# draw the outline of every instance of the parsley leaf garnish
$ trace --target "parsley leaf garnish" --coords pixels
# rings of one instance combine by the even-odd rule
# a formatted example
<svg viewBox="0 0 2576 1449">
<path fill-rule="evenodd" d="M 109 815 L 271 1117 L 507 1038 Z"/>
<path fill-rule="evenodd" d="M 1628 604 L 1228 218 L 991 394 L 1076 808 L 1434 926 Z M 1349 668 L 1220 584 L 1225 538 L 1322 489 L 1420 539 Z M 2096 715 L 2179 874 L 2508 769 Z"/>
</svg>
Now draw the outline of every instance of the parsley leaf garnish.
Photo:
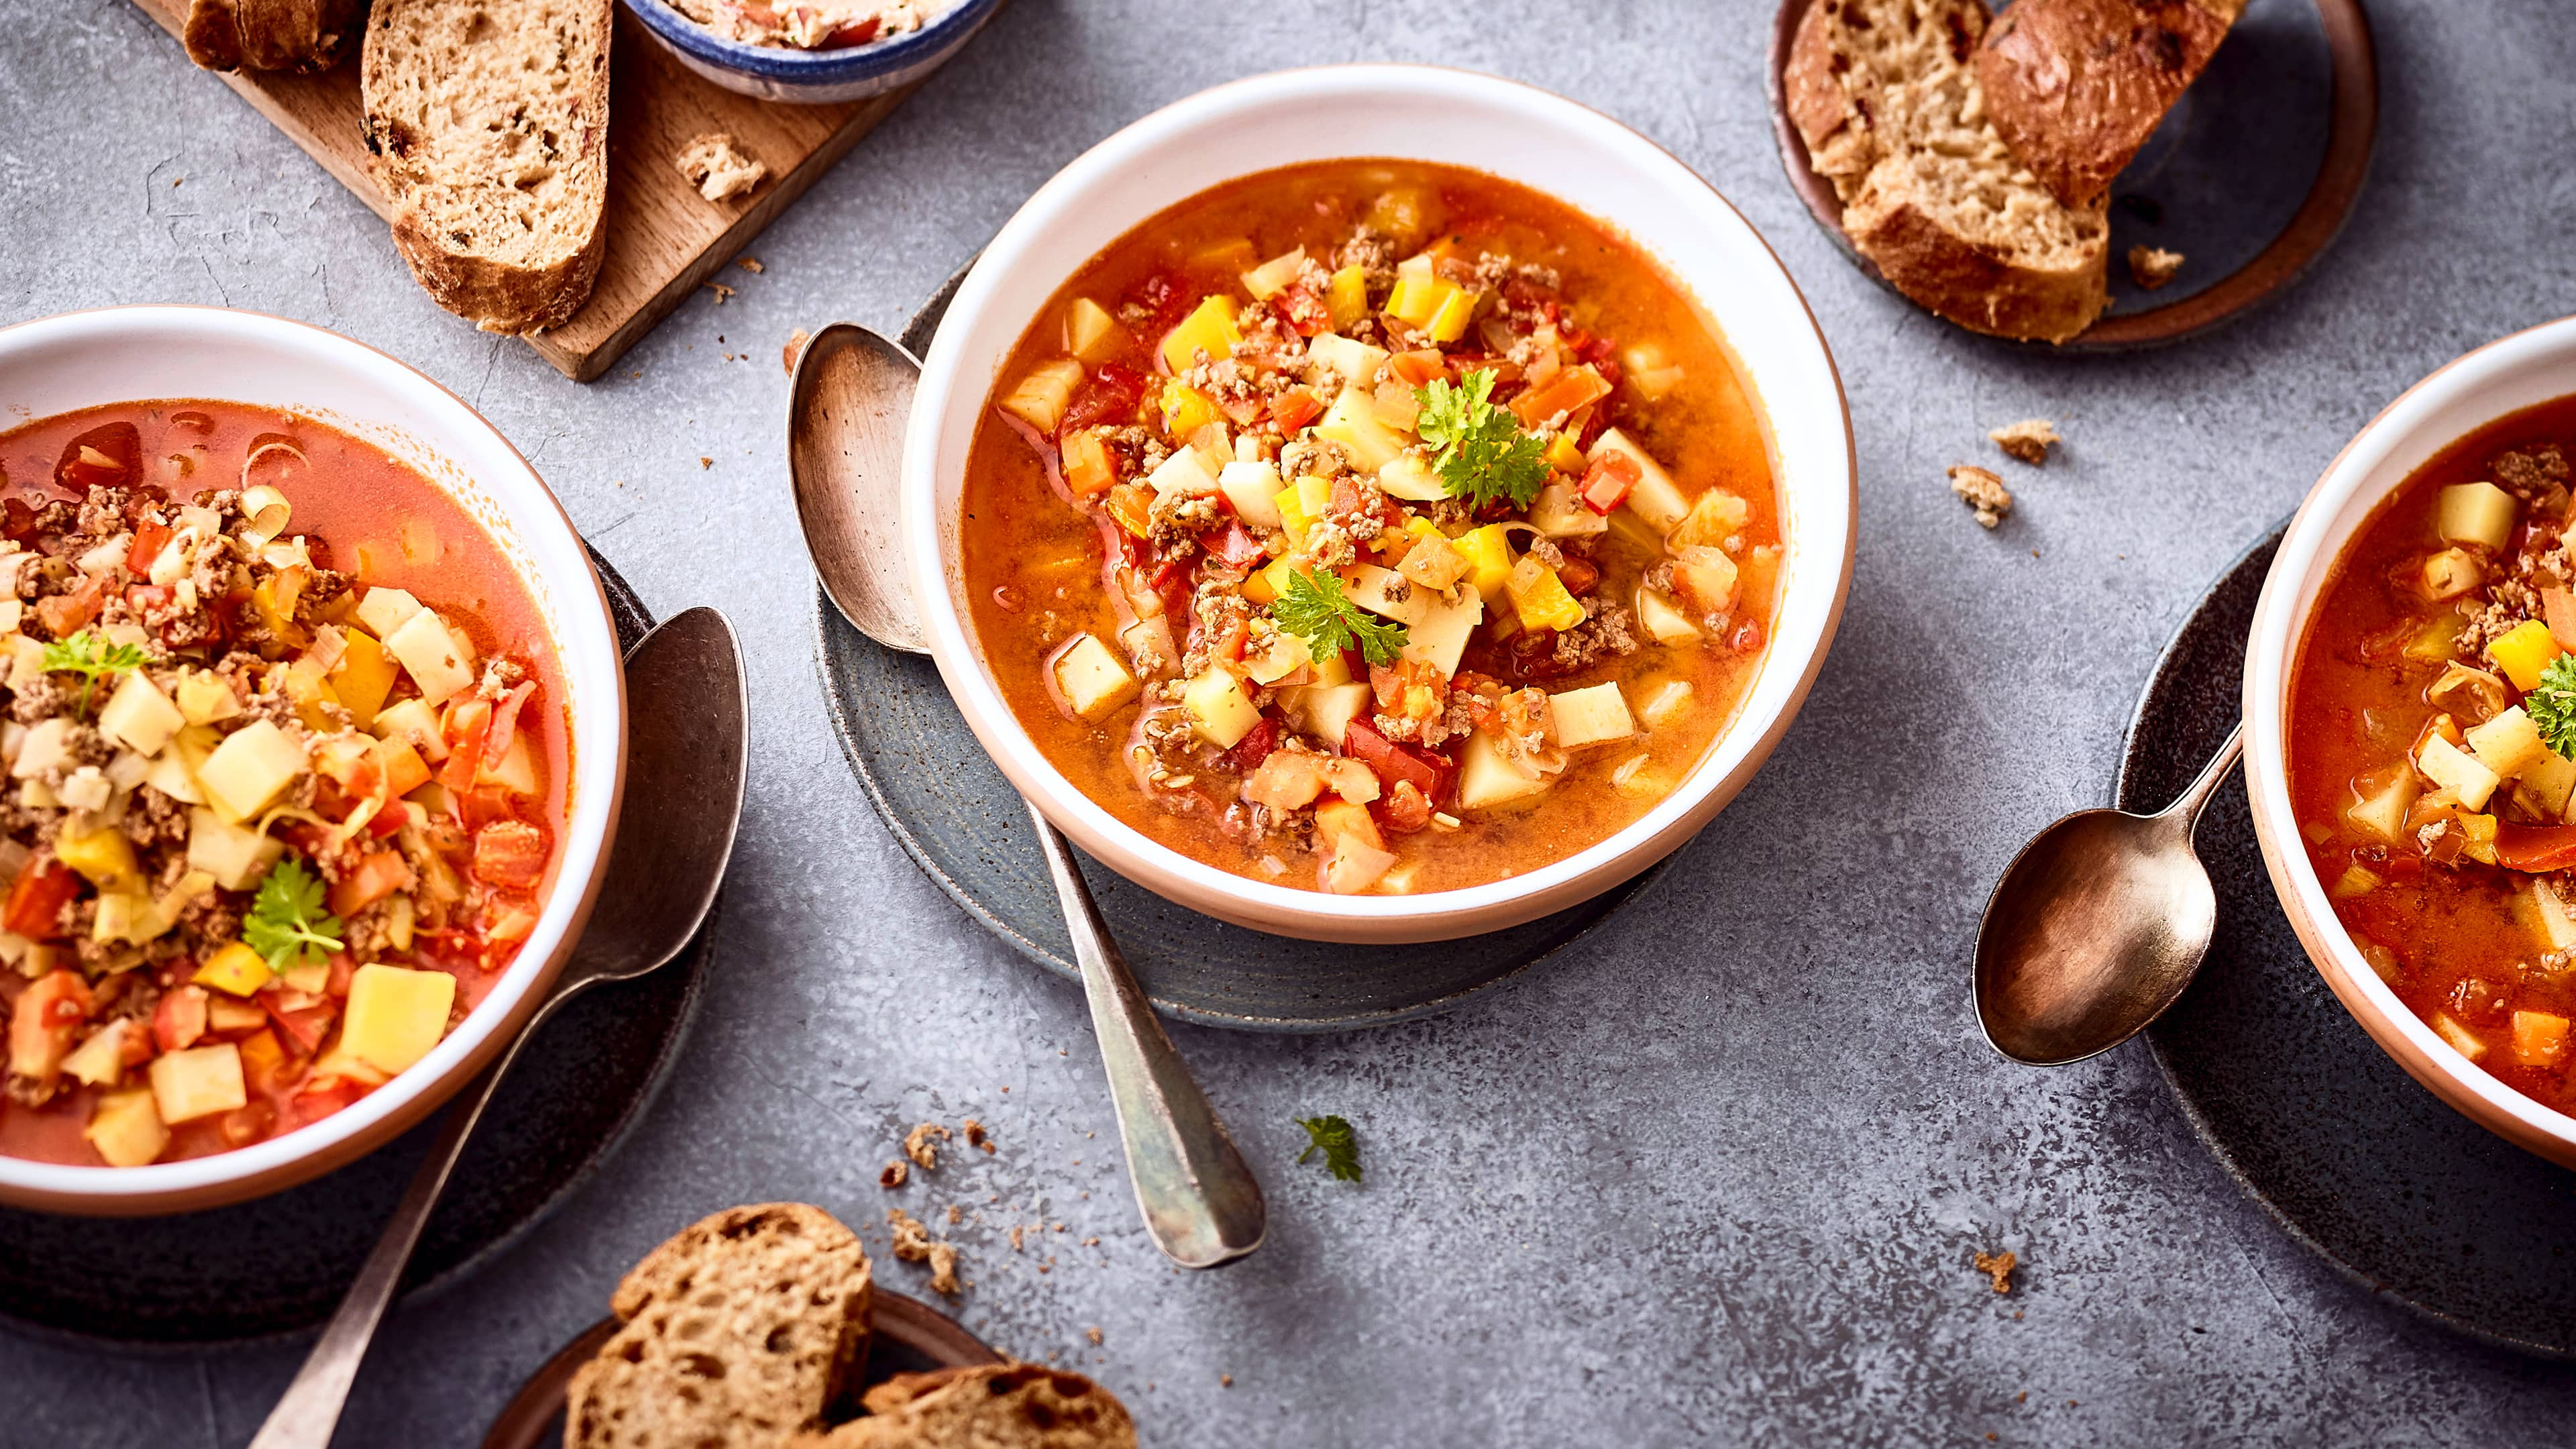
<svg viewBox="0 0 2576 1449">
<path fill-rule="evenodd" d="M 2546 666 L 2537 684 L 2525 697 L 2523 703 L 2546 745 L 2562 759 L 2576 760 L 2576 656 L 2561 654 Z"/>
<path fill-rule="evenodd" d="M 1480 508 L 1503 499 L 1524 510 L 1535 500 L 1550 473 L 1539 438 L 1521 431 L 1512 413 L 1487 401 L 1498 376 L 1491 368 L 1466 373 L 1460 388 L 1441 378 L 1415 391 L 1420 410 L 1415 429 L 1425 442 L 1440 450 L 1434 464 L 1446 492 L 1453 498 L 1469 499 Z"/>
<path fill-rule="evenodd" d="M 298 965 L 319 964 L 342 947 L 342 922 L 327 911 L 325 886 L 297 860 L 289 858 L 273 867 L 258 888 L 251 911 L 242 924 L 242 940 L 266 959 L 271 969 L 280 974 Z"/>
<path fill-rule="evenodd" d="M 1356 646 L 1371 664 L 1393 665 L 1407 640 L 1407 628 L 1401 624 L 1380 619 L 1346 598 L 1338 577 L 1321 571 L 1291 570 L 1287 588 L 1270 604 L 1272 615 L 1281 629 L 1304 639 L 1318 660 Z"/>
<path fill-rule="evenodd" d="M 65 639 L 45 644 L 41 661 L 45 671 L 75 673 L 83 677 L 77 712 L 86 716 L 95 687 L 100 680 L 138 670 L 148 661 L 141 647 L 129 644 L 108 645 L 101 636 L 85 628 Z"/>
<path fill-rule="evenodd" d="M 1358 1182 L 1362 1177 L 1354 1131 L 1347 1120 L 1337 1114 L 1297 1120 L 1309 1135 L 1311 1145 L 1295 1160 L 1302 1165 L 1318 1151 L 1323 1152 L 1326 1167 L 1335 1179 Z"/>
</svg>

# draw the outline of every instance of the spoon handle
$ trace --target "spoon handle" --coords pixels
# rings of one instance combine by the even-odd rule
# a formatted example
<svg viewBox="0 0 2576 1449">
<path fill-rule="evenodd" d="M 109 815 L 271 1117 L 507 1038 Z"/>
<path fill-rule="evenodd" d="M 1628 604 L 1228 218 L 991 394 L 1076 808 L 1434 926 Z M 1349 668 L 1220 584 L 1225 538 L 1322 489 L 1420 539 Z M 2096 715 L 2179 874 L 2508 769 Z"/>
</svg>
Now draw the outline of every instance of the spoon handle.
<svg viewBox="0 0 2576 1449">
<path fill-rule="evenodd" d="M 2241 756 L 2243 744 L 2243 726 L 2240 720 L 2198 777 L 2159 815 L 2178 824 L 2187 839 L 2195 830 L 2198 819 L 2208 803 L 2233 770 Z"/>
<path fill-rule="evenodd" d="M 290 1385 L 251 1442 L 250 1449 L 328 1449 L 355 1378 L 425 1226 L 468 1139 L 520 1047 L 574 988 L 564 988 L 548 999 L 501 1055 L 459 1094 L 378 1241 Z"/>
<path fill-rule="evenodd" d="M 1030 811 L 1075 949 L 1138 1204 L 1157 1247 L 1182 1266 L 1207 1269 L 1247 1254 L 1259 1246 L 1266 1230 L 1266 1210 L 1260 1186 L 1172 1043 L 1110 935 L 1063 836 L 1032 804 Z"/>
</svg>

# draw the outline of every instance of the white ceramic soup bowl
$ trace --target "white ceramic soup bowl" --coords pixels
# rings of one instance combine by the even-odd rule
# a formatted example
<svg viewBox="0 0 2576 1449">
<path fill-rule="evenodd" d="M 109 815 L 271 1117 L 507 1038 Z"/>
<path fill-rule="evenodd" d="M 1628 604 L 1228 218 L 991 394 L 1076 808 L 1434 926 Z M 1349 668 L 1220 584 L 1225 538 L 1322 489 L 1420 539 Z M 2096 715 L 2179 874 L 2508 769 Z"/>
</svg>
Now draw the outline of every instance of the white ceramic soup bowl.
<svg viewBox="0 0 2576 1449">
<path fill-rule="evenodd" d="M 2420 1019 L 2369 966 L 2339 919 L 2309 856 L 2288 790 L 2286 759 L 2290 681 L 2316 605 L 2344 551 L 2395 487 L 2442 449 L 2489 422 L 2526 407 L 2576 393 L 2576 318 L 2567 318 L 2507 337 L 2449 363 L 2406 391 L 2363 428 L 2326 469 L 2291 522 L 2265 582 L 2249 641 L 2243 685 L 2246 772 L 2253 818 L 2270 879 L 2300 940 L 2327 984 L 2360 1024 L 2407 1072 L 2455 1108 L 2508 1141 L 2576 1168 L 2576 1121 L 2517 1092 L 2477 1067 Z"/>
<path fill-rule="evenodd" d="M 1856 470 L 1846 402 L 1829 351 L 1799 291 L 1753 226 L 1696 174 L 1648 139 L 1593 110 L 1531 87 L 1465 72 L 1417 66 L 1351 65 L 1268 74 L 1207 90 L 1146 117 L 1095 146 L 1046 183 L 1001 230 L 962 285 L 930 348 L 907 435 L 902 478 L 905 541 L 933 655 L 973 731 L 1016 786 L 1081 847 L 1129 878 L 1187 907 L 1258 930 L 1313 939 L 1378 942 L 1435 940 L 1494 930 L 1565 908 L 1629 878 L 1687 841 L 1730 801 L 1763 762 L 1803 701 L 1835 630 L 1851 571 Z M 1337 158 L 1392 158 L 1472 167 L 1538 189 L 1618 229 L 1663 267 L 1718 324 L 1768 431 L 1786 549 L 1773 642 L 1736 719 L 1677 789 L 1616 835 L 1531 872 L 1472 888 L 1407 895 L 1335 896 L 1247 879 L 1185 856 L 1126 826 L 1055 771 L 1020 725 L 995 684 L 969 620 L 959 559 L 961 487 L 974 430 L 1012 346 L 1055 289 L 1090 258 L 1152 215 L 1223 182 L 1284 166 Z"/>
<path fill-rule="evenodd" d="M 89 406 L 163 398 L 205 399 L 280 408 L 332 425 L 409 463 L 481 522 L 529 590 L 561 661 L 570 716 L 572 780 L 551 883 L 536 930 L 483 1002 L 424 1059 L 354 1104 L 317 1122 L 241 1149 L 201 1158 L 129 1168 L 67 1166 L 0 1156 L 0 1202 L 73 1214 L 128 1215 L 206 1208 L 274 1192 L 353 1160 L 419 1120 L 475 1075 L 527 1020 L 558 973 L 592 907 L 619 807 L 626 738 L 621 652 L 600 584 L 578 535 L 545 483 L 511 444 L 461 399 L 417 371 L 371 348 L 308 325 L 245 312 L 186 306 L 136 306 L 77 313 L 0 328 L 0 429 Z"/>
</svg>

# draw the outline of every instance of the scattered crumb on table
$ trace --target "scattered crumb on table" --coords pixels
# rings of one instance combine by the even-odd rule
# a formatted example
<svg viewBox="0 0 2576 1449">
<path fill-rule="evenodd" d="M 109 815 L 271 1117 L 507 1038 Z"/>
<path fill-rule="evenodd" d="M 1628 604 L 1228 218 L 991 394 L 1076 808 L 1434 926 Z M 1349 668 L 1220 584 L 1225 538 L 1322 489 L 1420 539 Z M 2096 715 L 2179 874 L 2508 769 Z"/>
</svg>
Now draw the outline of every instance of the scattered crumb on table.
<svg viewBox="0 0 2576 1449">
<path fill-rule="evenodd" d="M 2159 288 L 2172 280 L 2186 261 L 2185 254 L 2143 244 L 2132 246 L 2127 254 L 2127 262 L 2133 282 L 2141 288 L 2151 290 Z"/>
<path fill-rule="evenodd" d="M 726 284 L 710 280 L 702 284 L 706 288 L 711 289 L 715 294 L 715 304 L 721 306 L 735 293 L 736 289 Z"/>
<path fill-rule="evenodd" d="M 2006 455 L 2026 464 L 2039 467 L 2046 462 L 2051 447 L 2063 441 L 2049 419 L 2029 418 L 1990 430 L 1988 436 Z"/>
<path fill-rule="evenodd" d="M 736 259 L 736 265 L 747 272 L 754 274 L 760 274 L 765 270 L 762 263 L 755 257 L 746 255 Z"/>
<path fill-rule="evenodd" d="M 792 376 L 798 356 L 809 339 L 810 334 L 803 329 L 795 329 L 782 347 L 782 369 Z"/>
<path fill-rule="evenodd" d="M 755 188 L 768 172 L 765 163 L 744 153 L 738 141 L 727 132 L 709 132 L 693 136 L 673 159 L 674 163 L 707 201 L 722 202 L 745 194 Z"/>
<path fill-rule="evenodd" d="M 1102 1328 L 1098 1326 L 1090 1326 L 1085 1331 L 1085 1335 L 1090 1343 L 1097 1346 L 1103 1343 L 1104 1336 Z"/>
<path fill-rule="evenodd" d="M 1960 464 L 1947 469 L 1951 489 L 1958 498 L 1973 510 L 1977 523 L 1988 529 L 1996 528 L 2013 507 L 2013 496 L 1998 475 L 1989 470 L 1971 465 Z"/>
<path fill-rule="evenodd" d="M 1998 1294 L 2009 1294 L 2012 1290 L 2011 1276 L 2017 1267 L 2017 1256 L 2013 1251 L 2007 1250 L 1996 1255 L 1980 1251 L 1974 1255 L 1973 1265 L 1977 1271 L 1990 1275 L 1992 1291 Z"/>
<path fill-rule="evenodd" d="M 996 1149 L 985 1126 L 977 1119 L 969 1117 L 963 1120 L 961 1124 L 965 1139 L 971 1147 L 979 1148 L 989 1155 L 995 1153 Z"/>
<path fill-rule="evenodd" d="M 936 1170 L 938 1163 L 936 1140 L 948 1140 L 953 1135 L 945 1127 L 935 1122 L 924 1122 L 911 1129 L 904 1141 L 904 1151 L 911 1160 L 925 1170 Z"/>
<path fill-rule="evenodd" d="M 879 1178 L 881 1187 L 888 1189 L 900 1188 L 906 1181 L 909 1174 L 909 1163 L 899 1158 L 888 1161 Z"/>
</svg>

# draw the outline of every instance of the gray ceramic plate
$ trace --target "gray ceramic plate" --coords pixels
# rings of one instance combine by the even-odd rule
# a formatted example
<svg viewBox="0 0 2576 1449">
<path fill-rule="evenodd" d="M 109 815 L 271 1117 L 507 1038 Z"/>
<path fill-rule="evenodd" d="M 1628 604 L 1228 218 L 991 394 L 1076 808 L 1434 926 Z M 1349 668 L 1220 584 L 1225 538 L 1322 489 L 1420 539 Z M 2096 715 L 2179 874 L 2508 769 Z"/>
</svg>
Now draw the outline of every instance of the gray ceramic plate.
<svg viewBox="0 0 2576 1449">
<path fill-rule="evenodd" d="M 415 1170 L 438 1120 L 435 1115 L 392 1143 L 342 1169 L 281 1193 L 209 1212 L 124 1221 L 0 1210 L 0 1324 L 124 1348 L 199 1346 L 285 1335 L 317 1326 L 333 1310 Z M 477 1269 L 554 1209 L 596 1168 L 645 1110 L 685 1036 L 709 961 L 712 920 L 686 955 L 667 970 L 584 994 L 549 1023 L 500 1088 L 428 1224 L 405 1281 L 407 1293 L 438 1287 Z M 594 553 L 623 645 L 631 647 L 654 622 L 630 587 Z"/>
<path fill-rule="evenodd" d="M 818 586 L 815 599 L 819 670 L 832 722 L 850 764 L 894 835 L 925 873 L 984 927 L 1032 961 L 1076 980 L 1070 942 L 1020 797 L 982 750 L 951 700 L 931 660 L 878 647 L 843 621 Z M 1077 850 L 1075 855 L 1122 950 L 1159 1011 L 1203 1024 L 1264 1031 L 1319 1032 L 1378 1025 L 1441 1010 L 1570 944 L 1662 874 L 1662 864 L 1570 910 L 1505 931 L 1454 941 L 1391 948 L 1311 942 L 1254 932 L 1184 909 L 1131 883 Z M 899 341 L 918 358 L 965 274 L 962 268 L 916 314 Z"/>
<path fill-rule="evenodd" d="M 2298 943 L 2268 883 L 2240 774 L 2214 801 L 2197 836 L 2220 896 L 2217 933 L 2201 977 L 2147 1035 L 2160 1069 L 2194 1130 L 2239 1184 L 2294 1236 L 2366 1290 L 2484 1341 L 2547 1357 L 2576 1357 L 2576 1176 L 2481 1129 L 2406 1075 L 2341 1007 Z M 2280 536 L 2277 531 L 2229 568 L 2182 625 L 2155 669 L 2130 730 L 2115 803 L 2131 810 L 2160 809 L 2195 775 L 2239 715 L 2244 651 L 2258 594 Z"/>
</svg>

